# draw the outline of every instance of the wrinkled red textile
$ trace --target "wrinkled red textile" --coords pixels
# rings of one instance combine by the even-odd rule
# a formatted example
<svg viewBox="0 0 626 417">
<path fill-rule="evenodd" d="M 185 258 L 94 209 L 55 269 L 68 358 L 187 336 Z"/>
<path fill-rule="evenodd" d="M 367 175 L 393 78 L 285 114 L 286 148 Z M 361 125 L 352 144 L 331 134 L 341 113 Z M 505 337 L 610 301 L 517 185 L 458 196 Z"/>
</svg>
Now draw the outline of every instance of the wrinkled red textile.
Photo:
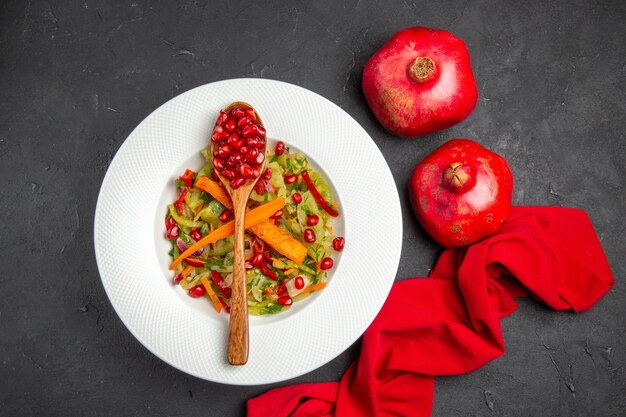
<svg viewBox="0 0 626 417">
<path fill-rule="evenodd" d="M 615 283 L 600 243 L 585 212 L 581 210 L 552 207 L 514 207 L 508 221 L 498 234 L 464 249 L 449 249 L 443 252 L 429 278 L 416 278 L 395 283 L 379 315 L 364 334 L 360 358 L 350 367 L 339 382 L 294 385 L 275 389 L 248 401 L 248 417 L 314 417 L 329 416 L 344 417 L 431 416 L 435 376 L 461 374 L 477 369 L 505 352 L 500 318 L 513 313 L 517 305 L 514 298 L 528 295 L 556 310 L 584 311 L 592 307 Z"/>
</svg>

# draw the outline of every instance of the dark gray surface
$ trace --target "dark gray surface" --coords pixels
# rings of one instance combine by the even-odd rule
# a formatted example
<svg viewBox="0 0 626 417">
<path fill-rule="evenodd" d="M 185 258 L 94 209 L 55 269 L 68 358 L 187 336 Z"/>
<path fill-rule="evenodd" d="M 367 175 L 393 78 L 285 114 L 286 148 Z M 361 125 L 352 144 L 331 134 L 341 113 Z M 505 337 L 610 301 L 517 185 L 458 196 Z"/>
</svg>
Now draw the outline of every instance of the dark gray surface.
<svg viewBox="0 0 626 417">
<path fill-rule="evenodd" d="M 3 217 L 0 244 L 0 415 L 123 415 L 244 416 L 245 400 L 266 391 L 270 386 L 240 388 L 209 383 L 181 373 L 148 353 L 125 329 L 107 299 L 100 282 L 93 252 L 93 219 L 98 190 L 110 160 L 132 129 L 150 112 L 175 95 L 202 84 L 227 78 L 264 77 L 294 83 L 320 93 L 345 109 L 371 134 L 390 165 L 403 203 L 405 234 L 398 279 L 426 275 L 440 250 L 417 226 L 408 204 L 406 185 L 414 164 L 450 137 L 473 137 L 508 159 L 516 177 L 515 205 L 568 205 L 585 209 L 593 221 L 617 280 L 616 286 L 592 311 L 581 314 L 556 313 L 525 299 L 516 314 L 503 320 L 507 353 L 475 373 L 437 380 L 433 416 L 626 416 L 624 252 L 626 248 L 625 199 L 626 9 L 623 2 L 586 2 L 500 1 L 471 3 L 452 1 L 370 3 L 366 1 L 310 3 L 219 2 L 209 6 L 199 1 L 108 3 L 103 1 L 69 2 L 2 1 L 0 6 L 0 178 L 3 190 L 0 206 Z M 359 85 L 364 61 L 397 30 L 416 24 L 450 30 L 467 41 L 481 95 L 476 109 L 467 121 L 449 130 L 416 140 L 397 140 L 383 130 L 367 107 Z M 322 368 L 287 383 L 337 380 L 358 353 L 359 343 Z"/>
</svg>

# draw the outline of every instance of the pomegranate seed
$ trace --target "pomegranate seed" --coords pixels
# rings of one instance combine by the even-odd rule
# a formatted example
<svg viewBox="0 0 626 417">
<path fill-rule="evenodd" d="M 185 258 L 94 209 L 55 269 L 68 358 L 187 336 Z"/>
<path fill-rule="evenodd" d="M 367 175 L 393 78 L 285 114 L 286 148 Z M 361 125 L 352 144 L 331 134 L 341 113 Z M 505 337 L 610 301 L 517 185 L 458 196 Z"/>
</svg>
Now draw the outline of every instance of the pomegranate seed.
<svg viewBox="0 0 626 417">
<path fill-rule="evenodd" d="M 336 251 L 340 251 L 343 249 L 345 241 L 343 237 L 336 237 L 332 242 L 333 249 Z"/>
<path fill-rule="evenodd" d="M 219 176 L 218 178 L 216 169 L 211 169 L 211 178 L 215 181 L 219 183 L 220 181 Z"/>
<path fill-rule="evenodd" d="M 166 230 L 168 230 L 177 225 L 176 221 L 171 217 L 167 217 L 166 220 L 165 224 L 166 226 Z"/>
<path fill-rule="evenodd" d="M 226 179 L 230 180 L 234 179 L 236 175 L 234 171 L 232 170 L 224 170 L 223 172 L 222 170 L 222 174 Z"/>
<path fill-rule="evenodd" d="M 292 201 L 293 199 L 294 203 L 299 204 L 302 202 L 302 198 L 301 194 L 297 193 L 294 193 L 292 197 Z"/>
<path fill-rule="evenodd" d="M 241 138 L 239 136 L 235 131 L 228 136 L 226 144 L 227 143 L 229 146 L 234 147 L 235 147 L 234 144 L 236 142 Z"/>
<path fill-rule="evenodd" d="M 245 110 L 245 114 L 253 121 L 257 121 L 257 118 L 256 113 L 253 108 L 248 108 Z"/>
<path fill-rule="evenodd" d="M 178 274 L 175 278 L 174 280 L 174 284 L 178 284 L 182 281 L 183 277 L 183 275 L 182 274 Z"/>
<path fill-rule="evenodd" d="M 267 168 L 264 173 L 263 176 L 263 178 L 269 181 L 271 179 L 272 175 L 272 170 L 271 168 Z"/>
<path fill-rule="evenodd" d="M 258 181 L 255 185 L 254 188 L 255 193 L 260 196 L 264 195 L 265 191 L 265 189 L 264 185 L 262 181 Z"/>
<path fill-rule="evenodd" d="M 244 158 L 243 157 L 241 154 L 242 153 L 235 153 L 230 156 L 235 164 L 242 162 Z"/>
<path fill-rule="evenodd" d="M 245 181 L 243 178 L 240 177 L 235 179 L 230 182 L 232 188 L 235 189 L 236 189 L 242 186 Z"/>
<path fill-rule="evenodd" d="M 245 116 L 245 114 L 243 110 L 239 108 L 234 108 L 231 112 L 231 116 L 233 116 L 235 118 L 241 118 L 241 117 Z"/>
<path fill-rule="evenodd" d="M 322 270 L 327 270 L 333 267 L 333 259 L 328 257 L 325 257 L 320 263 L 319 268 Z"/>
<path fill-rule="evenodd" d="M 257 136 L 258 134 L 258 130 L 257 125 L 251 124 L 250 125 L 246 125 L 241 131 L 241 135 L 245 137 L 245 138 L 249 138 L 253 136 Z"/>
<path fill-rule="evenodd" d="M 294 285 L 296 289 L 300 290 L 303 289 L 305 284 L 304 280 L 302 276 L 297 276 L 294 281 Z"/>
<path fill-rule="evenodd" d="M 251 123 L 251 121 L 249 117 L 245 117 L 239 117 L 237 121 L 237 126 L 241 129 L 247 125 Z"/>
<path fill-rule="evenodd" d="M 224 170 L 224 163 L 223 159 L 219 158 L 214 158 L 213 162 L 215 169 L 220 172 Z"/>
<path fill-rule="evenodd" d="M 239 152 L 243 155 L 247 155 L 251 148 L 247 146 L 244 143 L 244 145 L 240 147 Z"/>
<path fill-rule="evenodd" d="M 280 296 L 286 293 L 287 291 L 286 287 L 284 283 L 281 283 L 276 289 L 276 295 Z"/>
<path fill-rule="evenodd" d="M 218 147 L 213 154 L 214 158 L 219 158 L 224 159 L 228 157 L 228 154 L 223 151 L 221 147 Z"/>
<path fill-rule="evenodd" d="M 221 110 L 216 123 L 216 124 L 221 126 L 222 125 L 225 123 L 228 118 L 228 114 Z"/>
<path fill-rule="evenodd" d="M 246 145 L 252 148 L 256 148 L 257 147 L 259 143 L 259 139 L 256 137 L 246 138 Z"/>
<path fill-rule="evenodd" d="M 265 160 L 265 154 L 263 153 L 258 153 L 256 157 L 251 161 L 249 162 L 253 165 L 260 166 Z"/>
<path fill-rule="evenodd" d="M 280 209 L 279 210 L 275 212 L 272 216 L 269 217 L 273 218 L 277 218 L 282 216 L 283 215 L 283 211 L 284 210 Z"/>
<path fill-rule="evenodd" d="M 303 233 L 303 237 L 306 243 L 312 243 L 316 241 L 316 237 L 315 232 L 311 229 L 305 229 Z"/>
<path fill-rule="evenodd" d="M 177 239 L 180 233 L 180 230 L 178 226 L 174 226 L 168 230 L 166 235 L 169 240 L 173 240 Z"/>
<path fill-rule="evenodd" d="M 215 142 L 220 142 L 223 138 L 222 136 L 225 132 L 223 127 L 221 126 L 216 126 L 214 129 L 212 137 L 212 140 Z"/>
<path fill-rule="evenodd" d="M 234 131 L 236 127 L 236 123 L 234 118 L 232 117 L 228 119 L 225 124 L 225 127 L 228 132 L 232 132 Z"/>
<path fill-rule="evenodd" d="M 226 209 L 220 214 L 219 219 L 220 221 L 224 223 L 228 222 L 231 218 L 232 213 L 231 212 L 230 210 Z"/>
<path fill-rule="evenodd" d="M 238 149 L 242 147 L 244 145 L 245 141 L 243 138 L 240 138 L 235 141 L 234 140 L 233 145 L 232 143 L 233 148 Z"/>
<path fill-rule="evenodd" d="M 283 306 L 289 306 L 293 304 L 293 300 L 288 296 L 282 296 L 277 299 L 277 303 Z"/>
<path fill-rule="evenodd" d="M 237 163 L 233 160 L 232 155 L 227 158 L 225 163 L 227 167 L 231 168 L 235 168 L 236 164 Z"/>
<path fill-rule="evenodd" d="M 292 184 L 297 181 L 297 176 L 295 175 L 289 175 L 284 177 L 284 182 L 287 184 Z"/>
<path fill-rule="evenodd" d="M 250 261 L 245 261 L 245 268 L 246 270 L 250 270 L 254 268 L 254 267 Z"/>
<path fill-rule="evenodd" d="M 246 160 L 251 161 L 255 161 L 259 153 L 259 152 L 256 148 L 252 148 L 250 149 L 249 149 L 246 155 Z"/>
<path fill-rule="evenodd" d="M 285 146 L 284 142 L 280 141 L 278 142 L 277 143 L 275 149 L 275 155 L 279 156 L 283 155 L 283 154 L 285 150 Z"/>
<path fill-rule="evenodd" d="M 194 298 L 198 298 L 204 296 L 206 292 L 205 288 L 201 285 L 197 285 L 188 290 L 188 295 Z"/>
<path fill-rule="evenodd" d="M 256 142 L 255 147 L 258 149 L 262 149 L 265 145 L 265 141 L 263 139 L 256 137 Z"/>
<path fill-rule="evenodd" d="M 266 133 L 266 132 L 265 128 L 260 125 L 256 125 L 258 134 L 260 137 L 264 137 Z"/>
<path fill-rule="evenodd" d="M 258 168 L 253 168 L 252 171 L 252 177 L 255 178 L 259 178 L 261 174 Z"/>
<path fill-rule="evenodd" d="M 190 237 L 196 241 L 200 240 L 202 238 L 202 234 L 197 230 L 195 229 L 190 232 Z"/>
<path fill-rule="evenodd" d="M 319 220 L 319 216 L 315 215 L 309 215 L 307 216 L 306 225 L 309 226 L 314 226 L 318 224 Z"/>
<path fill-rule="evenodd" d="M 237 166 L 237 173 L 242 177 L 245 179 L 249 179 L 253 176 L 252 169 L 248 164 L 242 163 Z"/>
<path fill-rule="evenodd" d="M 265 260 L 264 256 L 262 252 L 258 252 L 252 257 L 250 261 L 251 261 L 252 265 L 257 266 L 261 265 Z"/>
<path fill-rule="evenodd" d="M 218 155 L 218 157 L 223 158 L 233 153 L 234 150 L 233 150 L 232 146 L 231 146 L 227 144 L 221 144 L 216 152 L 221 153 L 221 155 Z"/>
</svg>

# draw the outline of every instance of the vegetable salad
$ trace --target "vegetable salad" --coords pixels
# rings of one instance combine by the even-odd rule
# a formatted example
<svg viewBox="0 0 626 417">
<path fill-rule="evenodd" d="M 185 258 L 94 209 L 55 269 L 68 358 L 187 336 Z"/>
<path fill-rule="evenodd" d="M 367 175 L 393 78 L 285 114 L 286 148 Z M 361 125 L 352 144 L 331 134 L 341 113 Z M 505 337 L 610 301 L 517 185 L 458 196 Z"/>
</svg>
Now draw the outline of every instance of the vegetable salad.
<svg viewBox="0 0 626 417">
<path fill-rule="evenodd" d="M 287 309 L 295 302 L 326 286 L 327 273 L 333 266 L 333 255 L 343 249 L 344 238 L 335 236 L 332 225 L 334 217 L 339 215 L 331 188 L 320 174 L 311 168 L 305 154 L 292 151 L 279 141 L 273 153 L 268 152 L 266 166 L 250 196 L 246 218 L 245 257 L 248 311 L 257 315 L 278 313 Z M 178 197 L 168 208 L 166 218 L 166 236 L 172 243 L 170 254 L 176 283 L 192 297 L 208 298 L 219 313 L 222 309 L 229 313 L 234 257 L 234 227 L 230 199 L 213 171 L 210 149 L 201 151 L 207 163 L 197 173 L 188 169 L 176 182 Z"/>
</svg>

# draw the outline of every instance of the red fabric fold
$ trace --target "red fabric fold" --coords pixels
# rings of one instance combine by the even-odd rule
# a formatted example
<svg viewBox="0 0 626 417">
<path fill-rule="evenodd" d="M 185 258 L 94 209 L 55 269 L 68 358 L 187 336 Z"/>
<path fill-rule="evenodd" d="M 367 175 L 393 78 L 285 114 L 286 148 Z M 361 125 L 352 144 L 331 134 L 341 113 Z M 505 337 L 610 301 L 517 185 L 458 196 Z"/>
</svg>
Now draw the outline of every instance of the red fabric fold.
<svg viewBox="0 0 626 417">
<path fill-rule="evenodd" d="M 514 298 L 528 295 L 556 310 L 584 311 L 592 307 L 613 285 L 614 281 L 604 253 L 586 213 L 582 210 L 551 207 L 514 207 L 510 217 L 500 233 L 464 249 L 449 249 L 443 252 L 429 278 L 415 278 L 395 283 L 387 300 L 376 319 L 364 334 L 360 358 L 346 372 L 339 383 L 302 384 L 275 389 L 248 401 L 248 417 L 318 417 L 325 416 L 348 417 L 427 416 L 431 415 L 434 387 L 434 376 L 460 374 L 474 370 L 505 353 L 500 318 L 513 312 L 517 305 Z"/>
</svg>

